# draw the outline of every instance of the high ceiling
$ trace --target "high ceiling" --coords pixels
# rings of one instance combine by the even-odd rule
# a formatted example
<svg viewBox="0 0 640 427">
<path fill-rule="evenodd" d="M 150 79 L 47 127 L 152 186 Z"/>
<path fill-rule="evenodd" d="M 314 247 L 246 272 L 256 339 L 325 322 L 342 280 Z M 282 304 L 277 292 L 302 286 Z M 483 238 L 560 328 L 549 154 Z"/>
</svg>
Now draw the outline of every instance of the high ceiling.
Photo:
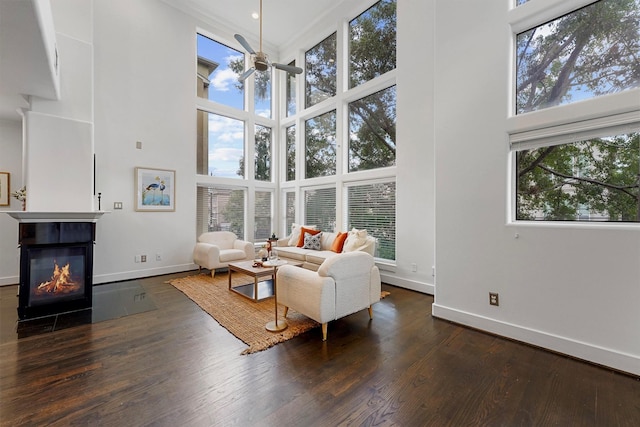
<svg viewBox="0 0 640 427">
<path fill-rule="evenodd" d="M 337 8 L 346 4 L 350 0 L 263 0 L 263 38 L 265 43 L 275 47 L 286 45 L 295 35 L 301 34 L 324 16 Z M 258 39 L 259 29 L 259 21 L 251 16 L 254 12 L 258 12 L 260 8 L 260 0 L 160 0 L 190 15 L 201 19 L 205 22 L 221 24 L 232 31 L 244 35 L 249 41 Z M 19 120 L 16 108 L 28 108 L 28 103 L 19 93 L 3 83 L 0 92 L 0 119 Z M 4 6 L 2 17 L 9 22 L 14 18 L 10 16 L 14 11 Z M 21 40 L 17 47 L 23 49 L 30 44 L 25 42 L 25 35 L 15 38 Z M 27 71 L 21 79 L 35 81 Z M 4 3 L 0 5 L 19 5 L 24 3 Z M 34 14 L 31 10 L 28 18 L 33 20 Z M 37 69 L 37 67 L 26 67 L 26 69 Z M 34 30 L 31 34 L 38 34 Z M 259 47 L 254 45 L 254 50 Z"/>
<path fill-rule="evenodd" d="M 279 46 L 287 43 L 294 35 L 299 34 L 321 17 L 348 0 L 263 0 L 263 39 L 272 45 Z M 259 12 L 260 0 L 235 0 L 231 1 L 213 0 L 162 0 L 192 15 L 199 16 L 223 23 L 238 32 L 248 36 L 253 35 L 256 39 L 259 32 L 259 21 L 251 17 L 252 12 Z"/>
</svg>

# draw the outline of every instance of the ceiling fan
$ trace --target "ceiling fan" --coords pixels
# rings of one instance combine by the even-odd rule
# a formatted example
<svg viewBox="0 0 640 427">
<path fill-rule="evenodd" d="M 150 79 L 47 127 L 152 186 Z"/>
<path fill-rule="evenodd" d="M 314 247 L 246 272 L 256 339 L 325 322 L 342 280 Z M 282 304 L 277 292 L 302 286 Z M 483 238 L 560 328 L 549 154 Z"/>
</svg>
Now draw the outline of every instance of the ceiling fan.
<svg viewBox="0 0 640 427">
<path fill-rule="evenodd" d="M 239 81 L 244 81 L 256 70 L 263 71 L 267 70 L 270 66 L 294 74 L 299 74 L 303 72 L 302 68 L 294 66 L 276 63 L 271 63 L 268 59 L 267 55 L 262 51 L 262 0 L 260 0 L 260 8 L 259 12 L 260 26 L 260 41 L 259 51 L 257 52 L 253 49 L 243 36 L 239 34 L 235 34 L 234 37 L 244 48 L 251 56 L 253 62 L 253 66 L 247 70 L 239 77 Z"/>
</svg>

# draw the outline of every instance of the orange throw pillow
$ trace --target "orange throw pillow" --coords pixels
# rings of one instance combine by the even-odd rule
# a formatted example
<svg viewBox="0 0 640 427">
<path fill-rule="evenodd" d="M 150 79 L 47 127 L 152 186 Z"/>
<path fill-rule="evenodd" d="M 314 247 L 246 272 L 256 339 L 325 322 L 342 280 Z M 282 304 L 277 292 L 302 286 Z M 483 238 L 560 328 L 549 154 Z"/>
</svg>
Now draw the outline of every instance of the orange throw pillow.
<svg viewBox="0 0 640 427">
<path fill-rule="evenodd" d="M 334 241 L 331 247 L 332 252 L 341 253 L 343 249 L 344 243 L 349 233 L 345 232 L 339 232 Z"/>
<path fill-rule="evenodd" d="M 301 227 L 300 236 L 299 240 L 298 241 L 297 247 L 303 247 L 304 245 L 304 241 L 305 233 L 310 233 L 311 235 L 315 235 L 319 233 L 321 230 L 312 229 L 303 227 Z"/>
</svg>

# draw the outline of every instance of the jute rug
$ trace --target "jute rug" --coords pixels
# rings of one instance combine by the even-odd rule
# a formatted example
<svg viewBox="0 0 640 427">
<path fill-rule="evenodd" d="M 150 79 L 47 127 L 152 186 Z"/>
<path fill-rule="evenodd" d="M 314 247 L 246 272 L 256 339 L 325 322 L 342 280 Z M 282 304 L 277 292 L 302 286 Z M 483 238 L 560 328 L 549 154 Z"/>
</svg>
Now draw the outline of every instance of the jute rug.
<svg viewBox="0 0 640 427">
<path fill-rule="evenodd" d="M 230 291 L 228 287 L 228 275 L 224 273 L 219 273 L 213 278 L 208 274 L 202 274 L 172 280 L 168 282 L 181 291 L 211 316 L 222 326 L 248 346 L 241 354 L 248 354 L 264 350 L 294 337 L 315 327 L 320 326 L 317 322 L 290 309 L 286 319 L 288 325 L 287 329 L 276 333 L 267 331 L 265 325 L 275 318 L 274 300 L 271 298 L 256 302 Z M 232 278 L 232 284 L 239 285 L 251 282 L 251 278 L 241 274 L 235 274 Z M 279 319 L 283 319 L 284 306 L 278 305 Z"/>
<path fill-rule="evenodd" d="M 271 298 L 256 302 L 228 290 L 228 275 L 224 273 L 219 273 L 213 278 L 208 274 L 204 273 L 173 280 L 168 282 L 182 292 L 211 316 L 222 326 L 248 346 L 241 354 L 248 354 L 258 352 L 290 339 L 320 325 L 311 319 L 290 309 L 286 319 L 288 326 L 285 330 L 276 333 L 267 331 L 265 325 L 275 318 L 274 300 Z M 239 285 L 250 282 L 252 278 L 239 274 L 232 276 L 232 284 Z M 279 304 L 278 309 L 279 320 L 283 318 L 284 307 Z M 381 296 L 383 298 L 390 293 L 384 291 Z M 321 339 L 320 332 L 317 339 Z"/>
</svg>

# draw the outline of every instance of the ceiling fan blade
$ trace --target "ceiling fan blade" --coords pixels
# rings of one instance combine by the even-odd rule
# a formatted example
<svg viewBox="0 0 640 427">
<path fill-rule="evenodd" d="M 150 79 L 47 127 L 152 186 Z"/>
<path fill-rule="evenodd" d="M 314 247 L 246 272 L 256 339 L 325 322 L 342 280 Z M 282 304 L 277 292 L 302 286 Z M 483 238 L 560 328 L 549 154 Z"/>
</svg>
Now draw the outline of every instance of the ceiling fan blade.
<svg viewBox="0 0 640 427">
<path fill-rule="evenodd" d="M 301 74 L 303 71 L 303 69 L 299 67 L 288 65 L 276 63 L 271 64 L 276 68 L 282 70 L 283 70 L 289 73 L 296 74 Z"/>
<path fill-rule="evenodd" d="M 238 79 L 238 80 L 242 82 L 248 78 L 255 70 L 255 68 L 253 67 L 251 67 L 242 74 Z"/>
<path fill-rule="evenodd" d="M 254 50 L 242 35 L 238 34 L 235 34 L 234 37 L 244 48 L 249 54 L 255 55 L 256 52 Z"/>
</svg>

